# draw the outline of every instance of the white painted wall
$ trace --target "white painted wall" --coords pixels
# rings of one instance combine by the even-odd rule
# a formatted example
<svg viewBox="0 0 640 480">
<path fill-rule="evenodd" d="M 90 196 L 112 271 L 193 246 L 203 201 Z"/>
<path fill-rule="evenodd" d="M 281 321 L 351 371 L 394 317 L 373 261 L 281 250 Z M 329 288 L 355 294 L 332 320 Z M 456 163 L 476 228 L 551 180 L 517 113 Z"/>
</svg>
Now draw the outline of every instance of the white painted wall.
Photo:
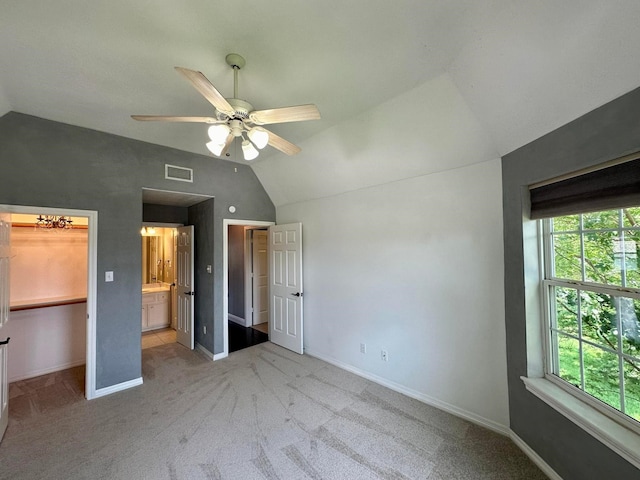
<svg viewBox="0 0 640 480">
<path fill-rule="evenodd" d="M 10 274 L 11 278 L 10 293 L 12 304 L 18 302 L 24 303 L 30 300 L 72 296 L 86 297 L 87 285 L 88 233 L 86 229 L 60 231 L 39 231 L 29 227 L 13 227 L 11 233 L 11 265 Z"/>
<path fill-rule="evenodd" d="M 303 221 L 305 305 L 305 349 L 310 353 L 392 382 L 413 395 L 499 430 L 508 428 L 507 384 L 503 300 L 503 263 L 500 161 L 493 160 L 481 164 L 278 208 L 277 223 Z M 389 362 L 381 361 L 380 352 L 383 348 L 389 351 Z M 367 353 L 363 355 L 359 350 L 361 341 L 367 344 Z"/>
<path fill-rule="evenodd" d="M 492 141 L 447 75 L 443 75 L 400 95 L 346 123 L 337 126 L 301 144 L 302 151 L 297 157 L 280 157 L 257 164 L 253 167 L 277 206 L 277 223 L 302 222 L 305 271 L 305 351 L 501 432 L 508 430 L 508 411 L 504 315 L 501 174 L 500 162 Z M 382 362 L 380 353 L 383 348 L 389 352 L 389 362 Z M 367 354 L 360 354 L 360 343 L 367 343 Z"/>
<path fill-rule="evenodd" d="M 0 117 L 11 111 L 11 107 L 9 102 L 4 92 L 4 88 L 0 84 Z"/>
<path fill-rule="evenodd" d="M 11 312 L 8 324 L 3 327 L 3 333 L 11 339 L 8 352 L 8 377 L 10 382 L 33 377 L 75 366 L 84 364 L 86 357 L 86 321 L 87 307 L 86 303 Z"/>
</svg>

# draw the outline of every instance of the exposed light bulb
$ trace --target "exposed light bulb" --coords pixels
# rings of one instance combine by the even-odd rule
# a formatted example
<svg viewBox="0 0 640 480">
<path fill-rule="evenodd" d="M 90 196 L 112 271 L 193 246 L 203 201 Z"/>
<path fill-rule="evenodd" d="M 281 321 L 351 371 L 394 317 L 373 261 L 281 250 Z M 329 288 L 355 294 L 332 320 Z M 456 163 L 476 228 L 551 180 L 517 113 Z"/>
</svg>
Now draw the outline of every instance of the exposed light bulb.
<svg viewBox="0 0 640 480">
<path fill-rule="evenodd" d="M 208 131 L 208 135 L 211 140 L 217 144 L 224 143 L 226 140 L 230 132 L 229 126 L 225 124 L 214 124 L 209 127 Z"/>
<path fill-rule="evenodd" d="M 269 133 L 264 129 L 260 127 L 254 127 L 248 131 L 248 135 L 249 139 L 253 142 L 258 149 L 262 149 L 268 144 L 269 138 Z"/>
<path fill-rule="evenodd" d="M 220 156 L 225 145 L 225 143 L 216 143 L 218 142 L 212 140 L 206 144 L 206 146 L 212 154 L 216 156 Z"/>
<path fill-rule="evenodd" d="M 142 236 L 146 235 L 146 228 L 144 227 L 142 227 L 140 232 Z"/>
<path fill-rule="evenodd" d="M 258 157 L 259 153 L 253 145 L 252 143 L 247 140 L 243 140 L 242 145 L 243 155 L 245 160 L 252 160 Z"/>
</svg>

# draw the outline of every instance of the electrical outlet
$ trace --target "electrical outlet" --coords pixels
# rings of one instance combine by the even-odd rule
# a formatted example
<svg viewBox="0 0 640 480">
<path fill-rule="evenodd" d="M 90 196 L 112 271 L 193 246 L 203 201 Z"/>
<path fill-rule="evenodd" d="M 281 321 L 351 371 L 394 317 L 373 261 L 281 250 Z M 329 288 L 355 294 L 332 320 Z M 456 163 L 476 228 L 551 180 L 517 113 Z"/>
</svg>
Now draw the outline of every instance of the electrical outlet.
<svg viewBox="0 0 640 480">
<path fill-rule="evenodd" d="M 206 336 L 207 331 L 206 326 L 207 325 L 203 326 L 203 331 Z"/>
<path fill-rule="evenodd" d="M 388 353 L 385 349 L 381 350 L 381 359 L 386 362 L 387 360 L 388 362 Z"/>
<path fill-rule="evenodd" d="M 360 353 L 365 354 L 366 354 L 366 345 L 365 343 L 361 343 L 360 346 Z"/>
</svg>

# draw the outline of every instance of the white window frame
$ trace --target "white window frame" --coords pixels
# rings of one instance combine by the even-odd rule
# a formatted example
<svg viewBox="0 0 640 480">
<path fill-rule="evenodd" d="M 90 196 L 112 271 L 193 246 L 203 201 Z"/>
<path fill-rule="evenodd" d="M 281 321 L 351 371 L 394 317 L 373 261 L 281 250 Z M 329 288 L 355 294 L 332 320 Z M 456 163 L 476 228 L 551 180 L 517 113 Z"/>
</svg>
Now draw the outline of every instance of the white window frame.
<svg viewBox="0 0 640 480">
<path fill-rule="evenodd" d="M 525 265 L 525 282 L 527 321 L 527 357 L 528 361 L 527 376 L 521 378 L 528 390 L 620 455 L 636 467 L 640 469 L 640 428 L 637 422 L 558 377 L 552 373 L 551 364 L 553 353 L 551 347 L 549 284 L 554 282 L 545 278 L 546 266 L 545 262 L 550 261 L 550 252 L 544 252 L 550 242 L 544 242 L 543 221 L 525 220 L 523 225 Z M 611 292 L 615 291 L 619 295 L 623 291 L 628 296 L 626 289 L 606 289 Z M 573 282 L 573 287 L 579 288 L 579 282 Z M 588 290 L 593 290 L 593 284 L 589 284 Z"/>
</svg>

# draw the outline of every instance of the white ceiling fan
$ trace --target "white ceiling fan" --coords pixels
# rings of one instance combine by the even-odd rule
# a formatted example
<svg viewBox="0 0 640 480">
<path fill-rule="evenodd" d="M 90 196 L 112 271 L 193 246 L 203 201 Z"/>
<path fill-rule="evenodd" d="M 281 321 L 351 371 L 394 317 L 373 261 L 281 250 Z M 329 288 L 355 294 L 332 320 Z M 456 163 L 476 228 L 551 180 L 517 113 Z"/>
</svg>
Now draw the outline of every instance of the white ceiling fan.
<svg viewBox="0 0 640 480">
<path fill-rule="evenodd" d="M 245 59 L 237 54 L 228 54 L 225 61 L 234 70 L 234 98 L 225 98 L 201 72 L 181 67 L 175 67 L 216 109 L 215 117 L 190 116 L 132 115 L 133 119 L 140 121 L 158 121 L 202 123 L 211 124 L 208 131 L 210 139 L 206 146 L 216 157 L 224 157 L 235 138 L 241 137 L 244 160 L 253 160 L 259 155 L 258 149 L 264 148 L 267 144 L 288 155 L 293 155 L 301 151 L 299 147 L 261 126 L 263 125 L 321 119 L 318 108 L 312 104 L 285 107 L 265 110 L 254 110 L 251 104 L 238 98 L 238 71 L 246 65 Z"/>
</svg>

